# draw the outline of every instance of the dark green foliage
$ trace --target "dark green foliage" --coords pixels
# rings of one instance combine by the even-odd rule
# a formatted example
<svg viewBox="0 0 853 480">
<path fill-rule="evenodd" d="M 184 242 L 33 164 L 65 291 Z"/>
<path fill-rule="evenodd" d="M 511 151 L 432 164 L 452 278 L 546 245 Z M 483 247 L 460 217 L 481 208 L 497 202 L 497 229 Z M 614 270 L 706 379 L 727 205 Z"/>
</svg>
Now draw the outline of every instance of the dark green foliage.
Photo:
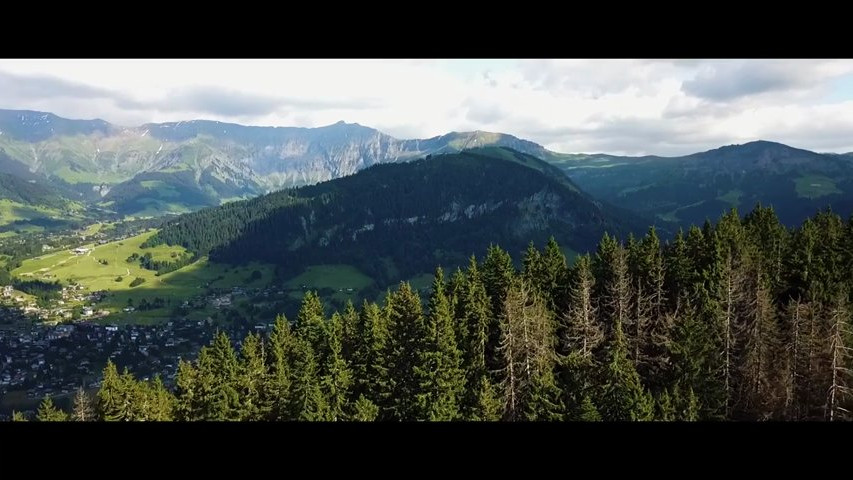
<svg viewBox="0 0 853 480">
<path fill-rule="evenodd" d="M 362 394 L 355 403 L 355 413 L 352 420 L 357 421 L 368 422 L 376 420 L 379 412 L 378 408 L 374 403 L 367 399 Z"/>
<path fill-rule="evenodd" d="M 132 288 L 138 286 L 142 284 L 147 280 L 141 277 L 137 277 L 128 285 Z"/>
<path fill-rule="evenodd" d="M 422 311 L 420 298 L 407 282 L 403 282 L 398 289 L 389 296 L 385 306 L 388 324 L 388 339 L 383 350 L 383 369 L 384 384 L 379 386 L 382 403 L 385 407 L 384 415 L 397 420 L 414 420 L 418 418 L 418 397 L 423 394 L 423 388 L 417 371 L 424 369 L 424 352 L 426 351 L 428 334 Z"/>
<path fill-rule="evenodd" d="M 58 422 L 68 421 L 69 417 L 67 413 L 55 407 L 50 397 L 45 397 L 39 406 L 36 417 L 38 421 L 45 422 L 53 422 L 60 421 Z"/>
<path fill-rule="evenodd" d="M 329 409 L 329 421 L 341 421 L 347 419 L 349 412 L 348 404 L 349 400 L 349 391 L 352 384 L 352 375 L 349 364 L 345 359 L 342 350 L 341 333 L 343 329 L 342 318 L 339 314 L 335 313 L 332 317 L 329 328 L 328 343 L 328 352 L 322 382 Z"/>
<path fill-rule="evenodd" d="M 62 286 L 58 281 L 50 282 L 39 280 L 22 280 L 18 278 L 14 278 L 12 284 L 14 288 L 43 300 L 54 300 L 60 298 Z"/>
<path fill-rule="evenodd" d="M 434 421 L 446 421 L 455 420 L 460 417 L 460 406 L 465 384 L 465 376 L 462 367 L 462 356 L 455 339 L 453 317 L 450 304 L 445 292 L 446 288 L 443 271 L 438 267 L 433 281 L 426 327 L 427 336 L 422 357 L 422 365 L 417 372 L 421 380 L 422 392 L 418 398 L 421 415 Z"/>
<path fill-rule="evenodd" d="M 483 251 L 496 240 L 509 252 L 520 252 L 530 239 L 543 244 L 550 236 L 578 251 L 591 247 L 605 230 L 620 234 L 645 227 L 645 223 L 608 206 L 597 204 L 573 185 L 567 177 L 540 160 L 511 150 L 482 150 L 443 155 L 407 163 L 375 165 L 356 174 L 315 185 L 281 191 L 247 201 L 235 202 L 189 214 L 168 223 L 144 245 L 182 245 L 198 256 L 210 253 L 211 260 L 237 264 L 258 261 L 275 264 L 293 276 L 309 265 L 337 263 L 351 264 L 383 286 L 432 270 L 435 265 L 463 266 L 469 254 Z M 537 214 L 543 201 L 549 201 L 546 214 Z"/>
<path fill-rule="evenodd" d="M 540 251 L 529 248 L 522 272 L 515 272 L 510 256 L 493 246 L 482 266 L 472 257 L 466 270 L 456 270 L 449 283 L 437 268 L 426 314 L 418 294 L 405 282 L 387 296 L 383 307 L 365 301 L 359 311 L 350 304 L 327 320 L 321 300 L 314 292 L 305 296 L 294 328 L 280 315 L 268 339 L 251 334 L 242 340 L 239 355 L 222 333 L 191 362 L 180 362 L 174 396 L 159 380 L 140 382 L 108 362 L 98 397 L 96 417 L 103 420 L 291 420 L 323 421 L 498 420 L 545 421 L 844 420 L 851 409 L 851 303 L 853 255 L 853 224 L 823 211 L 792 232 L 780 227 L 771 209 L 758 209 L 743 220 L 732 210 L 716 224 L 691 229 L 662 246 L 653 228 L 641 239 L 629 237 L 624 248 L 617 238 L 604 235 L 593 258 L 583 254 L 567 267 L 555 241 Z M 56 417 L 46 405 L 42 418 Z"/>
</svg>

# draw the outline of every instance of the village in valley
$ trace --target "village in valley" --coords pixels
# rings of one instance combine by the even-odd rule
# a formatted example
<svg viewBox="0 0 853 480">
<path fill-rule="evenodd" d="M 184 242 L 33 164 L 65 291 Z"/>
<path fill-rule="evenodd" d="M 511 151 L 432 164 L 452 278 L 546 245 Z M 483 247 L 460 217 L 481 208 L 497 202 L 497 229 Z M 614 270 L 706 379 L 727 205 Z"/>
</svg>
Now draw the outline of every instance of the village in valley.
<svg viewBox="0 0 853 480">
<path fill-rule="evenodd" d="M 237 342 L 251 331 L 261 333 L 270 330 L 277 313 L 293 315 L 304 293 L 314 286 L 296 280 L 285 284 L 273 280 L 273 272 L 261 266 L 234 268 L 210 265 L 186 280 L 174 278 L 180 271 L 162 276 L 139 268 L 135 256 L 128 257 L 123 249 L 110 256 L 101 252 L 137 245 L 152 230 L 144 225 L 138 229 L 119 232 L 89 227 L 63 235 L 55 233 L 43 235 L 44 244 L 18 262 L 10 284 L 0 288 L 0 420 L 12 412 L 33 410 L 44 396 L 49 395 L 61 402 L 78 388 L 97 389 L 107 360 L 112 359 L 120 368 L 129 367 L 138 378 L 152 378 L 158 374 L 167 386 L 173 383 L 179 359 L 189 360 L 221 330 Z M 136 288 L 107 279 L 84 272 L 83 268 L 105 269 L 109 268 L 134 274 L 121 276 L 123 281 L 147 275 L 147 282 Z M 43 282 L 56 290 L 47 295 L 25 293 L 27 282 Z M 354 298 L 355 288 L 343 286 L 327 292 L 336 294 L 340 301 Z M 92 289 L 92 285 L 107 285 L 112 288 Z"/>
</svg>

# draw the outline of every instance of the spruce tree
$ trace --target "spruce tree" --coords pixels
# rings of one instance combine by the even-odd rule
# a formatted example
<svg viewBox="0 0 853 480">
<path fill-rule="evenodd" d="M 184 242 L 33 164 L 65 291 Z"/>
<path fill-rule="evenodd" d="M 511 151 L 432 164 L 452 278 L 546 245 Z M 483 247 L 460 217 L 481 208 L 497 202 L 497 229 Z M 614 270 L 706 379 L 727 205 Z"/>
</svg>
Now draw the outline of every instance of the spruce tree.
<svg viewBox="0 0 853 480">
<path fill-rule="evenodd" d="M 541 256 L 541 272 L 542 278 L 540 281 L 546 305 L 551 311 L 556 311 L 560 308 L 565 308 L 562 302 L 565 293 L 568 270 L 566 258 L 555 239 L 552 235 L 548 241 Z"/>
<path fill-rule="evenodd" d="M 374 421 L 378 418 L 379 408 L 373 403 L 362 395 L 356 401 L 354 405 L 355 412 L 353 416 L 353 421 L 367 422 Z"/>
<path fill-rule="evenodd" d="M 261 420 L 268 417 L 271 407 L 266 390 L 268 385 L 267 362 L 264 344 L 257 334 L 250 333 L 244 340 L 241 347 L 239 371 L 237 383 L 240 402 L 240 409 L 239 416 L 240 420 L 248 421 Z"/>
<path fill-rule="evenodd" d="M 348 362 L 352 363 L 359 340 L 359 314 L 356 310 L 351 300 L 348 299 L 341 317 L 342 323 L 340 337 L 342 348 L 342 354 L 344 359 Z"/>
<path fill-rule="evenodd" d="M 500 332 L 498 320 L 503 313 L 501 310 L 506 293 L 516 273 L 511 257 L 506 251 L 495 245 L 490 245 L 482 267 L 482 276 L 484 287 L 491 303 L 491 322 L 489 326 L 489 336 L 486 347 L 486 354 L 487 368 L 491 371 L 496 371 L 500 369 L 500 365 L 497 361 L 499 356 L 496 351 L 500 341 Z M 457 336 L 458 345 L 465 345 L 465 339 Z M 450 299 L 451 307 L 451 312 L 455 314 L 452 295 Z"/>
<path fill-rule="evenodd" d="M 226 420 L 239 420 L 241 412 L 239 393 L 239 361 L 230 340 L 225 333 L 220 331 L 216 335 L 211 345 L 202 349 L 197 360 L 198 375 L 201 388 L 202 419 L 219 421 Z"/>
<path fill-rule="evenodd" d="M 295 340 L 292 334 L 289 323 L 285 316 L 277 315 L 274 326 L 269 338 L 269 355 L 267 356 L 269 364 L 269 374 L 265 390 L 268 397 L 270 410 L 268 418 L 276 421 L 292 420 L 291 397 L 292 378 L 294 373 L 290 362 L 292 357 L 291 353 Z"/>
<path fill-rule="evenodd" d="M 97 408 L 99 417 L 105 421 L 120 421 L 127 420 L 129 406 L 128 389 L 113 362 L 109 359 L 104 370 L 103 379 L 98 394 L 98 403 Z"/>
<path fill-rule="evenodd" d="M 349 405 L 349 390 L 352 384 L 352 373 L 348 363 L 344 358 L 341 338 L 344 328 L 342 316 L 334 313 L 329 326 L 328 342 L 325 372 L 322 382 L 329 410 L 328 416 L 330 421 L 341 421 L 347 419 L 350 410 Z"/>
<path fill-rule="evenodd" d="M 465 333 L 463 337 L 466 341 L 464 350 L 463 363 L 466 373 L 466 384 L 471 386 L 484 385 L 480 377 L 489 376 L 488 367 L 486 361 L 486 345 L 490 336 L 489 327 L 493 322 L 490 304 L 476 260 L 472 255 L 466 274 L 466 282 L 461 303 L 461 317 Z M 484 392 L 483 388 L 467 388 L 467 394 L 463 400 L 463 414 L 469 418 L 483 415 L 474 413 L 473 410 L 478 409 L 483 401 L 479 396 Z M 493 385 L 490 378 L 489 385 Z"/>
<path fill-rule="evenodd" d="M 177 420 L 184 421 L 193 421 L 202 420 L 204 416 L 203 394 L 201 382 L 199 380 L 199 372 L 192 363 L 184 360 L 179 360 L 178 369 L 176 379 L 176 400 L 174 413 Z"/>
<path fill-rule="evenodd" d="M 322 389 L 322 379 L 319 373 L 318 363 L 313 349 L 307 340 L 297 336 L 288 352 L 289 356 L 288 363 L 291 367 L 291 378 L 290 382 L 291 388 L 289 397 L 290 405 L 290 418 L 302 421 L 326 421 L 331 420 L 331 414 L 327 398 Z"/>
<path fill-rule="evenodd" d="M 353 356 L 352 367 L 354 383 L 352 388 L 353 402 L 361 396 L 375 404 L 378 399 L 379 385 L 387 383 L 382 355 L 387 335 L 387 331 L 382 312 L 378 305 L 365 300 L 360 313 L 357 329 L 357 339 L 356 346 Z"/>
<path fill-rule="evenodd" d="M 402 282 L 397 290 L 391 294 L 385 306 L 388 323 L 388 337 L 383 354 L 388 384 L 382 385 L 382 403 L 386 406 L 389 417 L 393 419 L 407 421 L 419 419 L 417 398 L 422 394 L 421 383 L 417 374 L 417 369 L 422 367 L 423 355 L 427 333 L 422 311 L 421 302 L 417 294 L 407 282 Z"/>
<path fill-rule="evenodd" d="M 318 362 L 325 362 L 327 351 L 328 342 L 327 337 L 328 334 L 323 305 L 321 300 L 316 292 L 310 291 L 304 295 L 297 317 L 295 325 L 295 333 L 301 338 L 307 341 L 313 350 Z"/>
<path fill-rule="evenodd" d="M 36 417 L 38 421 L 45 422 L 59 422 L 68 421 L 68 414 L 61 410 L 55 407 L 51 398 L 47 396 L 45 396 L 38 409 Z"/>
<path fill-rule="evenodd" d="M 600 376 L 600 387 L 595 403 L 604 421 L 626 421 L 649 420 L 653 419 L 653 411 L 654 403 L 652 398 L 644 389 L 634 366 L 628 358 L 627 348 L 621 324 L 617 316 L 608 343 L 607 359 Z"/>
<path fill-rule="evenodd" d="M 167 390 L 159 375 L 156 375 L 148 389 L 150 397 L 151 407 L 147 420 L 152 421 L 172 421 L 175 417 L 175 412 L 176 400 L 173 394 Z"/>
<path fill-rule="evenodd" d="M 465 387 L 465 377 L 461 365 L 461 353 L 457 347 L 454 331 L 450 303 L 445 293 L 445 285 L 443 271 L 439 266 L 436 270 L 433 282 L 426 328 L 427 335 L 421 365 L 418 369 L 422 392 L 418 400 L 422 418 L 437 421 L 449 421 L 459 418 L 461 397 Z"/>
</svg>

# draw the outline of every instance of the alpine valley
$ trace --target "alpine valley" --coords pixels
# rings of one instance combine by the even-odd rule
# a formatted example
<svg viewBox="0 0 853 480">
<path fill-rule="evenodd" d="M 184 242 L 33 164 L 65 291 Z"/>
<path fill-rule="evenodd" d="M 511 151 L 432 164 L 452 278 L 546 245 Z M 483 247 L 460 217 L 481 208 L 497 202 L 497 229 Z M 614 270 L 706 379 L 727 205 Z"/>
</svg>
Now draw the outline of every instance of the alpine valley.
<svg viewBox="0 0 853 480">
<path fill-rule="evenodd" d="M 0 173 L 6 174 L 0 188 L 0 222 L 6 229 L 36 227 L 82 219 L 144 217 L 184 213 L 295 186 L 306 185 L 347 176 L 376 164 L 401 162 L 478 147 L 500 146 L 536 157 L 562 169 L 579 188 L 598 200 L 656 219 L 663 225 L 684 226 L 717 218 L 721 212 L 734 206 L 745 212 L 758 204 L 775 206 L 784 224 L 796 225 L 817 209 L 828 206 L 844 216 L 853 211 L 853 154 L 821 154 L 764 141 L 730 146 L 682 157 L 628 157 L 599 154 L 569 154 L 552 152 L 537 144 L 505 134 L 484 132 L 452 132 L 435 138 L 400 140 L 368 127 L 341 122 L 320 128 L 256 127 L 201 120 L 123 127 L 100 120 L 69 120 L 44 112 L 0 110 Z"/>
<path fill-rule="evenodd" d="M 49 113 L 0 110 L 0 416 L 20 420 L 318 420 L 322 421 L 427 420 L 831 420 L 846 418 L 853 407 L 850 306 L 853 302 L 853 154 L 816 153 L 764 140 L 679 157 L 560 153 L 503 133 L 455 132 L 428 139 L 397 139 L 369 127 L 341 122 L 320 128 L 256 127 L 202 120 L 123 127 L 100 120 L 68 120 Z"/>
</svg>

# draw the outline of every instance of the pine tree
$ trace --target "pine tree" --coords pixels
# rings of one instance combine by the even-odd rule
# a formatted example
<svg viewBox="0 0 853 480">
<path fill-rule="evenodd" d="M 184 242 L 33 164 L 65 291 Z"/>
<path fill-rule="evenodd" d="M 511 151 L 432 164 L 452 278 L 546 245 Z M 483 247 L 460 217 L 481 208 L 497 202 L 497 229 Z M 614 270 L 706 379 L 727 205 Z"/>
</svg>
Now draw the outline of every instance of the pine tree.
<svg viewBox="0 0 853 480">
<path fill-rule="evenodd" d="M 334 313 L 328 331 L 327 364 L 324 369 L 326 373 L 322 380 L 324 390 L 329 408 L 329 421 L 341 421 L 346 419 L 349 411 L 348 397 L 350 387 L 352 383 L 352 374 L 348 362 L 344 359 L 341 338 L 344 328 L 342 316 Z"/>
<path fill-rule="evenodd" d="M 239 420 L 241 412 L 239 393 L 239 362 L 230 340 L 221 330 L 216 335 L 211 345 L 203 348 L 200 352 L 197 362 L 198 375 L 201 393 L 201 419 L 221 421 L 226 420 Z"/>
<path fill-rule="evenodd" d="M 549 239 L 541 256 L 541 272 L 542 278 L 540 282 L 546 306 L 552 311 L 556 311 L 564 306 L 561 301 L 564 297 L 566 286 L 566 280 L 568 271 L 566 258 L 559 246 L 554 237 L 552 235 Z"/>
<path fill-rule="evenodd" d="M 363 422 L 375 421 L 377 419 L 379 411 L 378 407 L 373 402 L 361 395 L 356 401 L 354 406 L 355 412 L 352 420 Z"/>
<path fill-rule="evenodd" d="M 128 388 L 123 379 L 118 373 L 116 366 L 110 359 L 104 369 L 103 380 L 101 386 L 98 392 L 98 403 L 97 408 L 99 417 L 106 421 L 121 421 L 128 420 L 130 403 Z"/>
<path fill-rule="evenodd" d="M 631 357 L 644 384 L 654 391 L 659 391 L 663 388 L 670 360 L 668 345 L 670 341 L 670 326 L 666 312 L 665 273 L 660 245 L 653 226 L 642 240 L 628 250 L 628 262 L 634 293 L 631 306 L 632 318 L 633 353 Z"/>
<path fill-rule="evenodd" d="M 581 402 L 578 409 L 578 415 L 569 418 L 570 420 L 586 422 L 595 422 L 603 420 L 597 409 L 588 395 L 583 395 Z"/>
<path fill-rule="evenodd" d="M 741 347 L 738 351 L 739 366 L 738 383 L 738 391 L 741 401 L 738 407 L 739 412 L 753 419 L 770 419 L 775 410 L 777 401 L 783 396 L 777 390 L 779 384 L 774 362 L 774 355 L 778 348 L 776 344 L 778 336 L 774 307 L 759 267 L 755 265 L 745 286 L 745 296 L 737 327 L 739 336 L 743 339 Z"/>
<path fill-rule="evenodd" d="M 290 418 L 302 421 L 326 421 L 331 420 L 331 413 L 327 399 L 322 390 L 322 381 L 314 351 L 306 339 L 297 337 L 288 352 L 289 356 L 288 362 L 291 369 Z"/>
<path fill-rule="evenodd" d="M 47 396 L 45 396 L 38 409 L 36 417 L 38 421 L 45 422 L 57 422 L 68 421 L 68 414 L 55 407 L 51 398 Z"/>
<path fill-rule="evenodd" d="M 310 291 L 304 295 L 297 317 L 295 325 L 295 333 L 301 338 L 307 341 L 313 350 L 317 360 L 322 366 L 328 352 L 327 351 L 328 342 L 327 338 L 328 332 L 324 312 L 323 304 L 316 292 Z"/>
<path fill-rule="evenodd" d="M 491 302 L 491 317 L 492 321 L 489 326 L 489 336 L 486 348 L 486 355 L 487 367 L 491 372 L 499 369 L 501 365 L 497 362 L 498 356 L 496 351 L 500 341 L 500 332 L 498 320 L 503 313 L 501 310 L 506 293 L 516 273 L 511 257 L 506 251 L 495 245 L 491 245 L 484 260 L 482 270 L 482 277 L 485 290 Z M 465 345 L 465 339 L 457 336 L 458 345 Z M 451 294 L 451 312 L 455 313 L 453 306 L 453 299 Z"/>
<path fill-rule="evenodd" d="M 202 387 L 199 378 L 199 371 L 189 362 L 180 359 L 178 366 L 178 370 L 176 378 L 176 399 L 174 415 L 177 420 L 184 421 L 195 421 L 203 419 L 204 412 Z"/>
<path fill-rule="evenodd" d="M 148 390 L 150 397 L 151 406 L 147 420 L 152 421 L 172 421 L 175 416 L 176 399 L 165 387 L 159 375 L 156 375 Z"/>
<path fill-rule="evenodd" d="M 343 358 L 348 362 L 352 362 L 359 339 L 359 315 L 354 306 L 351 300 L 347 300 L 343 313 L 341 317 L 342 324 L 340 337 L 341 341 Z"/>
<path fill-rule="evenodd" d="M 12 421 L 15 422 L 27 422 L 28 420 L 26 416 L 22 412 L 14 411 L 13 412 L 12 417 Z"/>
<path fill-rule="evenodd" d="M 266 361 L 266 354 L 263 342 L 258 335 L 251 333 L 243 340 L 240 354 L 241 358 L 237 382 L 237 386 L 240 402 L 239 418 L 244 421 L 259 420 L 267 418 L 271 407 L 266 396 L 266 391 L 268 380 Z"/>
<path fill-rule="evenodd" d="M 669 297 L 670 304 L 670 308 L 674 309 L 679 298 L 682 298 L 689 293 L 691 281 L 693 276 L 692 273 L 693 266 L 691 264 L 684 236 L 683 231 L 679 230 L 672 244 L 668 246 L 664 260 L 665 270 L 665 278 L 666 290 L 670 293 Z"/>
<path fill-rule="evenodd" d="M 476 260 L 472 255 L 466 274 L 466 281 L 463 291 L 460 312 L 464 334 L 460 337 L 465 339 L 463 351 L 463 365 L 466 372 L 466 385 L 472 386 L 485 385 L 480 377 L 489 376 L 488 367 L 486 361 L 486 345 L 490 336 L 489 328 L 494 322 L 489 301 Z M 466 388 L 467 394 L 463 400 L 463 415 L 468 418 L 483 416 L 472 411 L 481 408 L 482 400 L 478 397 L 484 392 L 483 388 Z M 493 385 L 490 378 L 489 385 Z"/>
<path fill-rule="evenodd" d="M 407 282 L 402 282 L 399 287 L 389 298 L 385 306 L 388 323 L 388 337 L 383 354 L 387 376 L 387 384 L 381 386 L 383 403 L 387 406 L 387 412 L 390 418 L 406 421 L 418 419 L 418 411 L 417 398 L 422 392 L 416 369 L 421 368 L 425 341 L 427 333 L 422 311 L 421 302 L 417 294 Z"/>
<path fill-rule="evenodd" d="M 628 358 L 626 342 L 622 330 L 622 324 L 616 316 L 611 335 L 608 344 L 607 362 L 603 367 L 600 378 L 601 383 L 596 403 L 600 414 L 605 421 L 626 421 L 651 420 L 653 416 L 654 400 L 644 389 L 634 366 Z"/>
<path fill-rule="evenodd" d="M 670 422 L 675 420 L 676 414 L 676 410 L 673 404 L 670 396 L 668 390 L 664 389 L 657 397 L 656 402 L 655 420 Z"/>
<path fill-rule="evenodd" d="M 361 396 L 375 404 L 378 399 L 379 384 L 387 384 L 382 354 L 387 336 L 387 330 L 381 309 L 374 303 L 365 301 L 359 314 L 359 322 L 357 328 L 358 339 L 353 357 L 352 367 L 354 382 L 352 390 L 353 399 L 357 400 Z"/>
<path fill-rule="evenodd" d="M 522 276 L 534 290 L 541 294 L 545 288 L 544 283 L 546 276 L 544 272 L 545 268 L 541 254 L 532 241 L 528 245 L 522 260 Z"/>
<path fill-rule="evenodd" d="M 474 404 L 470 411 L 468 420 L 473 421 L 486 421 L 493 422 L 501 419 L 502 405 L 501 400 L 488 376 L 484 375 L 479 378 L 479 385 L 474 385 Z"/>
<path fill-rule="evenodd" d="M 269 375 L 265 389 L 270 403 L 269 419 L 281 421 L 294 419 L 291 415 L 291 392 L 293 371 L 290 362 L 292 356 L 291 352 L 295 341 L 291 332 L 290 325 L 285 316 L 277 315 L 269 340 L 269 349 L 268 362 Z"/>
<path fill-rule="evenodd" d="M 72 417 L 74 421 L 81 421 L 83 422 L 96 420 L 91 400 L 82 387 L 79 387 L 76 392 L 74 400 Z"/>
<path fill-rule="evenodd" d="M 454 320 L 454 331 L 457 344 L 463 353 L 463 364 L 467 370 L 469 360 L 468 349 L 470 344 L 469 331 L 465 309 L 468 283 L 465 275 L 461 269 L 457 268 L 452 276 L 447 288 L 447 295 L 449 299 Z"/>
<path fill-rule="evenodd" d="M 454 332 L 450 303 L 447 298 L 443 272 L 439 266 L 435 273 L 429 305 L 426 328 L 427 334 L 422 361 L 422 367 L 418 368 L 422 392 L 419 398 L 419 406 L 422 418 L 437 421 L 449 421 L 459 418 L 460 401 L 465 385 L 465 377 L 461 365 L 461 353 L 457 347 Z"/>
</svg>

